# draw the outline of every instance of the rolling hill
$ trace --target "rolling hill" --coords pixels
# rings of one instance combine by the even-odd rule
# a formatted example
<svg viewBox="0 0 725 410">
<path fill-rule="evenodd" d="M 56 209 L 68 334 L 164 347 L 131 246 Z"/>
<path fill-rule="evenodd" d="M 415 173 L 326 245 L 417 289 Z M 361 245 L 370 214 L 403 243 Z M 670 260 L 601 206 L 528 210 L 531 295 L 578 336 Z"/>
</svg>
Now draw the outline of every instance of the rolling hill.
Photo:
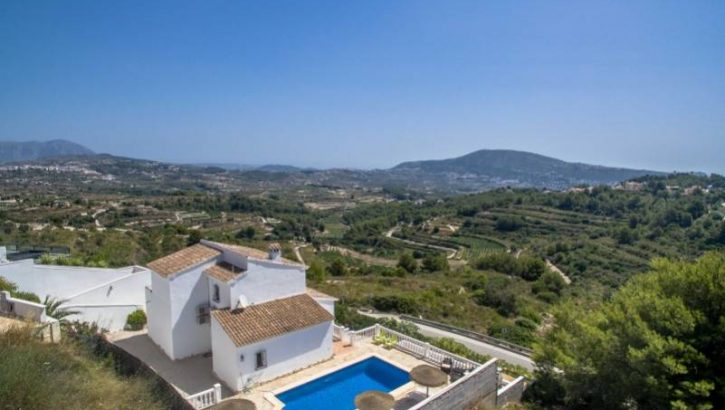
<svg viewBox="0 0 725 410">
<path fill-rule="evenodd" d="M 611 184 L 625 180 L 646 175 L 659 175 L 663 173 L 654 171 L 619 168 L 567 162 L 533 153 L 509 150 L 480 150 L 452 159 L 405 162 L 390 169 L 393 174 L 415 176 L 432 185 L 443 186 L 450 183 L 454 186 L 469 186 L 477 191 L 485 187 L 508 186 L 531 187 L 560 189 L 581 184 Z"/>
<path fill-rule="evenodd" d="M 35 141 L 22 142 L 6 141 L 0 141 L 0 163 L 30 161 L 44 158 L 66 156 L 92 155 L 94 152 L 84 146 L 65 140 L 57 139 L 43 142 Z"/>
<path fill-rule="evenodd" d="M 97 187 L 109 192 L 126 189 L 160 191 L 182 189 L 205 190 L 252 190 L 281 189 L 312 184 L 341 187 L 385 188 L 392 192 L 412 191 L 449 194 L 481 192 L 502 187 L 527 187 L 561 190 L 578 185 L 611 184 L 646 175 L 661 175 L 654 171 L 626 169 L 567 162 L 533 153 L 503 150 L 481 150 L 454 159 L 406 162 L 389 169 L 365 170 L 341 169 L 309 169 L 280 165 L 255 167 L 205 164 L 188 165 L 121 157 L 105 154 L 94 154 L 82 146 L 64 141 L 51 141 L 47 143 L 0 143 L 0 162 L 11 162 L 30 164 L 39 169 L 52 165 L 64 171 L 64 178 L 57 171 L 31 176 L 39 183 L 45 184 L 52 180 L 52 187 L 75 190 L 79 181 L 92 181 Z M 36 159 L 20 160 L 24 157 L 36 156 Z"/>
</svg>

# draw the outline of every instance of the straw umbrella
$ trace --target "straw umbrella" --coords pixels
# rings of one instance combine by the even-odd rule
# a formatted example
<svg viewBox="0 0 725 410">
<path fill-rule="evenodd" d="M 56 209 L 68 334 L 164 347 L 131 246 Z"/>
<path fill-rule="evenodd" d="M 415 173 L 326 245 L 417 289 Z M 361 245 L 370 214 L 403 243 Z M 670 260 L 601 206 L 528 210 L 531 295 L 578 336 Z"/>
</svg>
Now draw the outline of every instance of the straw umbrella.
<svg viewBox="0 0 725 410">
<path fill-rule="evenodd" d="M 382 391 L 370 390 L 357 395 L 355 398 L 355 404 L 357 409 L 362 410 L 391 410 L 395 404 L 395 400 L 393 396 Z"/>
<path fill-rule="evenodd" d="M 448 377 L 444 372 L 437 368 L 425 364 L 414 367 L 410 372 L 410 376 L 412 380 L 421 385 L 426 387 L 426 396 L 429 396 L 429 388 L 442 386 L 448 382 Z"/>
<path fill-rule="evenodd" d="M 232 398 L 223 401 L 211 407 L 210 410 L 256 410 L 257 408 L 254 402 L 247 399 L 236 398 Z"/>
</svg>

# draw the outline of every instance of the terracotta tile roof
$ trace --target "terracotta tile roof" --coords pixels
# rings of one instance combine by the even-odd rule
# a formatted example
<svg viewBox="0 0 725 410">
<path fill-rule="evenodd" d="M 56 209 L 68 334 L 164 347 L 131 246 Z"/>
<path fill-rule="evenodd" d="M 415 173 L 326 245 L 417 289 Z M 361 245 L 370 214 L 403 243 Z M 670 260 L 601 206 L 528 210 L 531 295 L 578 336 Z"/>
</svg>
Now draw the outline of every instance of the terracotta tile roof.
<svg viewBox="0 0 725 410">
<path fill-rule="evenodd" d="M 208 275 L 223 282 L 227 282 L 233 279 L 240 274 L 244 272 L 243 268 L 238 267 L 226 262 L 221 262 L 203 271 Z"/>
<path fill-rule="evenodd" d="M 250 344 L 329 321 L 335 320 L 332 315 L 307 294 L 302 294 L 286 298 L 250 306 L 244 309 L 231 310 L 227 309 L 211 311 L 214 317 L 237 347 Z"/>
<path fill-rule="evenodd" d="M 269 260 L 268 257 L 269 256 L 268 252 L 264 251 L 254 248 L 238 245 L 221 243 L 217 242 L 209 242 L 220 247 L 245 256 L 256 259 L 260 259 Z M 305 266 L 302 264 L 285 258 L 281 258 L 275 262 L 280 262 L 288 265 Z"/>
<path fill-rule="evenodd" d="M 307 294 L 314 298 L 324 298 L 338 300 L 338 299 L 334 297 L 319 291 L 315 289 L 307 287 Z"/>
<path fill-rule="evenodd" d="M 219 256 L 222 252 L 200 244 L 196 244 L 148 263 L 147 267 L 156 272 L 163 277 L 167 277 L 193 266 Z"/>
</svg>

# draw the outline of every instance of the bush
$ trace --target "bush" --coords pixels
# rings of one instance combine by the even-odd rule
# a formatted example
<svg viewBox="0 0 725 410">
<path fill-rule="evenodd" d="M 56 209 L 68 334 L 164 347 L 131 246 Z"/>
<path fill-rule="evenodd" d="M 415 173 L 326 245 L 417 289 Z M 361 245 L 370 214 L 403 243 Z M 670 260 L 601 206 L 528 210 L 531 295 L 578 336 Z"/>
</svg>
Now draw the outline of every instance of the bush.
<svg viewBox="0 0 725 410">
<path fill-rule="evenodd" d="M 437 253 L 438 254 L 430 254 L 426 256 L 423 260 L 422 265 L 423 269 L 429 272 L 446 271 L 449 269 L 448 261 L 446 255 Z"/>
<path fill-rule="evenodd" d="M 411 254 L 406 252 L 401 254 L 397 266 L 410 273 L 415 273 L 418 268 L 417 262 Z"/>
<path fill-rule="evenodd" d="M 41 303 L 41 299 L 35 293 L 22 291 L 19 291 L 15 292 L 11 292 L 11 296 L 14 298 L 20 299 L 37 303 Z"/>
<path fill-rule="evenodd" d="M 326 270 L 324 266 L 317 260 L 313 260 L 310 264 L 307 270 L 307 277 L 309 281 L 318 283 L 323 281 L 326 276 Z"/>
<path fill-rule="evenodd" d="M 546 265 L 544 261 L 537 257 L 525 254 L 521 254 L 518 258 L 509 253 L 503 252 L 495 252 L 482 257 L 474 262 L 474 266 L 478 269 L 485 270 L 489 269 L 508 274 L 517 276 L 530 281 L 538 279 L 546 270 Z"/>
<path fill-rule="evenodd" d="M 515 231 L 519 229 L 523 226 L 523 221 L 520 217 L 506 216 L 501 216 L 496 219 L 495 225 L 495 229 L 504 232 L 508 232 Z"/>
<path fill-rule="evenodd" d="M 147 322 L 147 318 L 145 312 L 139 309 L 131 313 L 127 317 L 126 328 L 129 330 L 141 330 L 145 326 Z"/>
<path fill-rule="evenodd" d="M 418 308 L 416 301 L 411 297 L 403 295 L 391 295 L 389 296 L 374 296 L 369 299 L 370 304 L 378 311 L 387 312 L 393 311 L 398 313 L 407 314 L 417 314 Z"/>
<path fill-rule="evenodd" d="M 343 302 L 335 304 L 335 322 L 341 325 L 349 328 L 353 330 L 359 330 L 373 325 L 378 322 L 374 318 L 360 314 L 356 311 L 354 307 L 349 306 Z"/>
<path fill-rule="evenodd" d="M 7 291 L 10 293 L 11 297 L 25 300 L 38 303 L 42 303 L 41 302 L 40 298 L 35 294 L 31 292 L 19 291 L 16 284 L 7 280 L 5 277 L 0 276 L 0 291 Z"/>
</svg>

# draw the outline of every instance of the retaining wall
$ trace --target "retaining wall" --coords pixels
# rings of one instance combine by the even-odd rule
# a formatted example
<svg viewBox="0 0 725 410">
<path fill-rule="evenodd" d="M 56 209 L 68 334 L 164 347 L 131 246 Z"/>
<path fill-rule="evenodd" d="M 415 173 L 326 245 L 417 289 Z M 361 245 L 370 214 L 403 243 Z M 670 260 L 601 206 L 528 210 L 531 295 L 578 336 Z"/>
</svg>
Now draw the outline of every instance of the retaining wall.
<svg viewBox="0 0 725 410">
<path fill-rule="evenodd" d="M 496 404 L 496 396 L 498 375 L 496 364 L 496 359 L 492 360 L 460 379 L 445 390 L 438 393 L 430 397 L 412 408 L 411 410 L 440 410 L 467 409 L 477 404 L 481 404 L 493 408 Z"/>
</svg>

